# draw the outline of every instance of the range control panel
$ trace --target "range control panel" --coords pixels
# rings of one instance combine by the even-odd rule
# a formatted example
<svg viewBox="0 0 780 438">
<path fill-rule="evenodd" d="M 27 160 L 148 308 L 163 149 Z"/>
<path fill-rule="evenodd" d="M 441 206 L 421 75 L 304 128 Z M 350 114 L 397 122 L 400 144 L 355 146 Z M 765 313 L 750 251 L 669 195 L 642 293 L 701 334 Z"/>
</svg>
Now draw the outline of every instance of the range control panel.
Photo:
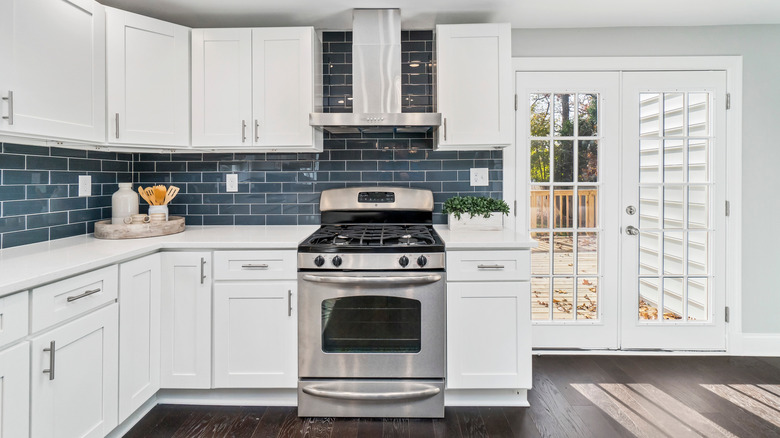
<svg viewBox="0 0 780 438">
<path fill-rule="evenodd" d="M 395 203 L 395 192 L 359 192 L 358 197 L 358 203 Z"/>
<path fill-rule="evenodd" d="M 329 253 L 318 254 L 314 253 L 298 253 L 298 269 L 359 270 L 386 270 L 445 269 L 445 258 L 444 253 L 341 253 L 337 254 Z"/>
</svg>

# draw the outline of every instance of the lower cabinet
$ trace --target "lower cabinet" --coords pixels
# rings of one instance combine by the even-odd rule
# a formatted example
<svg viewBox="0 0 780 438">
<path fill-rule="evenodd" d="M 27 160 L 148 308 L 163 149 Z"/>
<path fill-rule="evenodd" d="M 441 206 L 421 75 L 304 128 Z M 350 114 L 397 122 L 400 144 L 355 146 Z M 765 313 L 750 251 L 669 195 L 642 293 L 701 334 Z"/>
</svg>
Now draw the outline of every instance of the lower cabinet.
<svg viewBox="0 0 780 438">
<path fill-rule="evenodd" d="M 185 389 L 211 389 L 211 252 L 168 252 L 161 254 L 161 306 L 161 348 L 160 352 L 161 368 L 160 384 L 162 388 Z"/>
<path fill-rule="evenodd" d="M 30 394 L 29 389 L 30 365 L 29 342 L 24 342 L 20 344 L 0 352 L 0 438 L 29 437 L 30 414 L 29 409 Z"/>
<path fill-rule="evenodd" d="M 504 282 L 449 282 L 447 301 L 447 388 L 454 389 L 531 388 L 530 287 L 528 282 L 508 281 Z"/>
<path fill-rule="evenodd" d="M 160 261 L 161 257 L 159 253 L 121 264 L 119 270 L 119 423 L 124 420 L 158 391 L 160 387 L 160 316 L 161 288 Z"/>
<path fill-rule="evenodd" d="M 112 304 L 33 338 L 31 342 L 32 353 L 31 376 L 31 437 L 103 437 L 117 425 L 118 336 L 117 305 Z"/>
<path fill-rule="evenodd" d="M 293 388 L 297 386 L 297 283 L 293 281 L 244 281 L 240 282 L 216 282 L 214 289 L 214 386 L 221 388 Z"/>
</svg>

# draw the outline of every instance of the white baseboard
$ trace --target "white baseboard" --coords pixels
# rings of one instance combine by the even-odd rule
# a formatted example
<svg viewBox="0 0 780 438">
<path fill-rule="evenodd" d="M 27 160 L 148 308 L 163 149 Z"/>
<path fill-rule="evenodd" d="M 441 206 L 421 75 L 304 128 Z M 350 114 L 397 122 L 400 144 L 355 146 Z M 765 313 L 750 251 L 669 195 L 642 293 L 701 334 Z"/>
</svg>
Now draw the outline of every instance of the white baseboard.
<svg viewBox="0 0 780 438">
<path fill-rule="evenodd" d="M 743 333 L 741 339 L 740 355 L 745 356 L 776 356 L 780 357 L 780 334 L 745 333 Z"/>
<path fill-rule="evenodd" d="M 205 389 L 201 390 L 181 389 L 162 389 L 157 394 L 157 404 L 211 405 L 240 406 L 297 406 L 297 388 L 288 389 Z"/>
<path fill-rule="evenodd" d="M 462 390 L 447 389 L 445 392 L 445 406 L 507 406 L 528 407 L 527 393 L 527 389 L 460 389 Z"/>
</svg>

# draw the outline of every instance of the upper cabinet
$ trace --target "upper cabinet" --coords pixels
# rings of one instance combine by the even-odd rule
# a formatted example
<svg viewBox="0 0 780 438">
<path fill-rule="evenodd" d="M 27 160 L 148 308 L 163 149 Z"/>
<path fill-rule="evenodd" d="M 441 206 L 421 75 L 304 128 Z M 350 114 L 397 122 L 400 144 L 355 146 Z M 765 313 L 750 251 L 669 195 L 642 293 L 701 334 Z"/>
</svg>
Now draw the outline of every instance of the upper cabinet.
<svg viewBox="0 0 780 438">
<path fill-rule="evenodd" d="M 197 29 L 192 31 L 192 143 L 194 147 L 243 149 L 249 147 L 256 150 L 275 151 L 309 151 L 322 149 L 322 138 L 308 123 L 309 115 L 321 101 L 320 60 L 321 49 L 319 40 L 312 27 L 296 28 L 218 29 Z"/>
<path fill-rule="evenodd" d="M 512 144 L 514 134 L 513 111 L 513 96 L 511 76 L 511 31 L 510 24 L 493 24 L 441 25 L 436 26 L 438 111 L 442 114 L 442 125 L 438 130 L 438 150 L 472 150 L 501 148 Z"/>
<path fill-rule="evenodd" d="M 190 47 L 189 43 L 190 29 L 185 27 L 112 8 L 106 8 L 107 43 L 108 123 L 108 143 L 115 144 L 180 146 L 189 146 Z"/>
<path fill-rule="evenodd" d="M 0 133 L 48 139 L 59 139 L 101 143 L 105 141 L 105 12 L 103 6 L 91 0 L 0 0 L 0 103 Z"/>
</svg>

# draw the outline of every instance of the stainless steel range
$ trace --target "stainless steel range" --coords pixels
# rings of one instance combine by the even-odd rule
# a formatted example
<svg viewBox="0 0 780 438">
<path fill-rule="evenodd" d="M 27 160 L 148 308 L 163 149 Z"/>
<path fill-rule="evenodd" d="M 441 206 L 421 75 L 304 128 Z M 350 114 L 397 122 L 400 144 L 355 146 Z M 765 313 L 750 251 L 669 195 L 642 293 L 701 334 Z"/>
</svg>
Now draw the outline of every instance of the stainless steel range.
<svg viewBox="0 0 780 438">
<path fill-rule="evenodd" d="M 322 226 L 299 246 L 298 257 L 299 310 L 299 362 L 298 413 L 304 417 L 397 417 L 440 418 L 444 416 L 445 338 L 446 291 L 445 284 L 444 245 L 432 225 L 433 195 L 427 190 L 387 187 L 360 187 L 323 191 L 320 203 Z"/>
</svg>

